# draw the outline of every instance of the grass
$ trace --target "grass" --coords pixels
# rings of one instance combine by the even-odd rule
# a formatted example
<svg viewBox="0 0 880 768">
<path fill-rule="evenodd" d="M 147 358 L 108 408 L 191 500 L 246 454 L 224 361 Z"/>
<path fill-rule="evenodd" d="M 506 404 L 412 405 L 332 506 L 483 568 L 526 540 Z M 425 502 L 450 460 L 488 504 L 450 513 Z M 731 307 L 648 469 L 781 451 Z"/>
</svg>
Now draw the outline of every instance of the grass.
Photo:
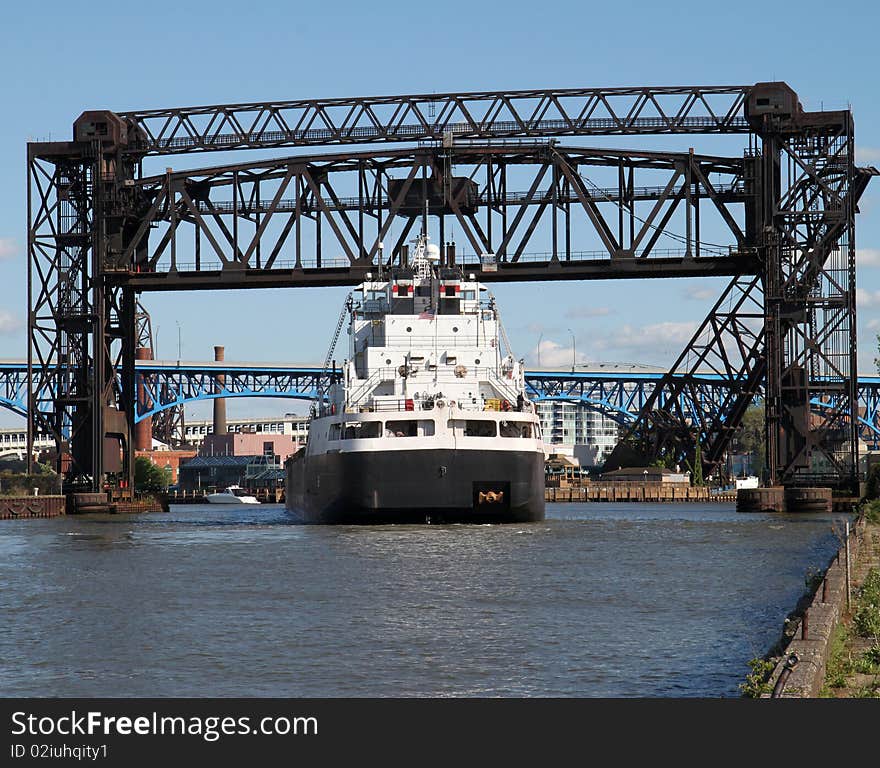
<svg viewBox="0 0 880 768">
<path fill-rule="evenodd" d="M 851 655 L 847 647 L 849 639 L 849 633 L 847 627 L 839 623 L 835 628 L 831 640 L 831 645 L 826 669 L 825 680 L 820 696 L 829 698 L 832 694 L 831 689 L 845 688 L 847 676 L 851 673 Z"/>
<path fill-rule="evenodd" d="M 837 626 L 832 637 L 824 684 L 820 696 L 829 697 L 834 695 L 834 690 L 846 688 L 849 679 L 858 674 L 875 676 L 874 680 L 851 691 L 854 698 L 874 698 L 880 696 L 880 570 L 875 568 L 870 571 L 856 597 L 853 607 L 852 622 L 850 626 L 843 623 Z M 872 646 L 857 655 L 850 647 L 850 643 L 856 636 L 874 639 Z"/>
<path fill-rule="evenodd" d="M 874 638 L 880 642 L 880 570 L 872 568 L 858 593 L 857 606 L 853 615 L 853 624 L 856 631 L 861 637 Z"/>
</svg>

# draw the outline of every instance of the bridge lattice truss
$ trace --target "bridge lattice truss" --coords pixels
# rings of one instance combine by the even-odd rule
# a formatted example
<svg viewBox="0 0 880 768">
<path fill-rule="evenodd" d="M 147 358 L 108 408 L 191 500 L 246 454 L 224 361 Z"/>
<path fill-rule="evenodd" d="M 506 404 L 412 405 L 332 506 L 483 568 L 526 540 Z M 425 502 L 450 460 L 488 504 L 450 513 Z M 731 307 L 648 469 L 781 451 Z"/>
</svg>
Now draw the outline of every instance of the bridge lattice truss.
<svg viewBox="0 0 880 768">
<path fill-rule="evenodd" d="M 136 379 L 139 393 L 135 421 L 152 420 L 154 436 L 166 442 L 183 440 L 182 428 L 176 423 L 166 424 L 163 418 L 189 404 L 218 398 L 259 397 L 313 400 L 328 389 L 330 375 L 320 368 L 224 367 L 144 363 L 136 365 Z M 579 403 L 612 419 L 623 428 L 631 427 L 658 389 L 661 396 L 669 393 L 661 388 L 667 377 L 661 373 L 610 373 L 526 372 L 526 385 L 530 398 L 540 401 L 550 400 Z M 715 375 L 704 374 L 680 388 L 679 402 L 660 401 L 663 408 L 681 414 L 686 423 L 698 426 L 704 419 L 721 418 L 734 384 Z M 872 450 L 880 450 L 880 377 L 863 377 L 858 384 L 858 437 Z M 26 417 L 27 389 L 27 366 L 20 364 L 0 364 L 0 406 Z M 817 415 L 839 408 L 834 400 L 818 398 L 811 399 L 811 411 Z M 763 390 L 750 405 L 760 404 Z"/>
<path fill-rule="evenodd" d="M 29 144 L 30 432 L 51 434 L 71 451 L 69 482 L 98 487 L 106 475 L 131 479 L 131 436 L 136 417 L 135 348 L 136 293 L 145 291 L 357 284 L 369 273 L 407 262 L 406 240 L 430 221 L 444 261 L 479 273 L 482 281 L 591 279 L 725 275 L 733 280 L 668 376 L 645 403 L 625 443 L 645 456 L 690 456 L 699 440 L 707 467 L 719 461 L 745 408 L 766 382 L 770 481 L 788 483 L 817 480 L 851 485 L 856 469 L 853 212 L 867 177 L 852 162 L 852 120 L 849 112 L 804 113 L 788 86 L 776 83 L 772 95 L 792 96 L 786 112 L 748 117 L 762 86 L 542 90 L 274 102 L 126 112 L 86 112 L 74 123 L 74 141 Z M 740 156 L 581 147 L 576 141 L 589 136 L 741 134 L 749 146 Z M 292 148 L 292 154 L 194 169 L 146 173 L 154 158 L 191 153 Z M 690 421 L 669 405 L 687 401 L 706 366 L 734 384 L 716 409 Z M 834 409 L 810 417 L 808 403 L 817 397 L 836 403 Z M 816 452 L 828 458 L 826 477 L 815 477 L 809 457 Z"/>
</svg>

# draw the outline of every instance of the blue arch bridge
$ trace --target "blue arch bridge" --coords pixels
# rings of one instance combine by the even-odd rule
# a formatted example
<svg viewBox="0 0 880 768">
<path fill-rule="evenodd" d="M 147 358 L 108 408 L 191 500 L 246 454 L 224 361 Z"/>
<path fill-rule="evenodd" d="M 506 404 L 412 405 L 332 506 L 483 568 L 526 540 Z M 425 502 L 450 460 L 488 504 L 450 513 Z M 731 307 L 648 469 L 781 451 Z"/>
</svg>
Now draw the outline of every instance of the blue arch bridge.
<svg viewBox="0 0 880 768">
<path fill-rule="evenodd" d="M 139 394 L 135 420 L 139 422 L 191 403 L 219 398 L 262 397 L 311 400 L 329 384 L 330 373 L 318 367 L 245 364 L 139 361 L 135 367 Z M 533 370 L 526 373 L 526 385 L 533 399 L 580 403 L 605 415 L 622 425 L 634 420 L 653 390 L 666 374 L 661 371 L 647 371 L 632 367 L 614 366 L 592 370 L 558 371 Z M 696 413 L 713 414 L 720 409 L 725 391 L 733 384 L 718 373 L 694 377 L 692 385 L 682 390 L 679 403 L 658 403 L 659 407 L 681 412 L 690 423 L 697 423 Z M 859 376 L 858 395 L 860 437 L 870 449 L 880 449 L 880 376 Z M 0 406 L 24 417 L 27 412 L 28 367 L 25 362 L 0 362 Z M 810 402 L 815 410 L 837 408 L 833 400 L 816 398 Z"/>
</svg>

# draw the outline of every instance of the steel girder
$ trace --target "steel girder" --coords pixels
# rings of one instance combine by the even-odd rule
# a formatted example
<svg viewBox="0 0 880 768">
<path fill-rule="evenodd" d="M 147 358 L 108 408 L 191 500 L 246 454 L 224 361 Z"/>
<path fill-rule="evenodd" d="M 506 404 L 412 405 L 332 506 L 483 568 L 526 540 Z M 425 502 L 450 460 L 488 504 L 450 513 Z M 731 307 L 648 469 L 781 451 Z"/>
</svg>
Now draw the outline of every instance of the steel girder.
<svg viewBox="0 0 880 768">
<path fill-rule="evenodd" d="M 28 375 L 28 368 L 26 364 L 0 363 L 0 406 L 9 410 L 18 415 L 26 417 L 28 410 L 28 392 L 30 379 Z"/>
<path fill-rule="evenodd" d="M 602 135 L 747 133 L 750 128 L 742 113 L 749 86 L 577 88 L 298 100 L 134 111 L 118 113 L 139 130 L 141 137 L 128 150 L 148 154 L 168 154 L 252 148 L 449 140 Z"/>
<path fill-rule="evenodd" d="M 85 113 L 75 124 L 76 143 L 29 145 L 29 233 L 31 361 L 39 370 L 41 384 L 31 394 L 29 435 L 36 421 L 49 427 L 59 444 L 68 424 L 75 457 L 73 477 L 98 487 L 107 468 L 103 441 L 110 435 L 124 448 L 134 394 L 134 290 L 351 284 L 379 266 L 380 235 L 390 219 L 402 223 L 392 260 L 421 216 L 407 192 L 421 182 L 421 201 L 439 201 L 442 243 L 445 217 L 453 217 L 474 255 L 493 253 L 499 262 L 483 280 L 533 280 L 721 274 L 762 277 L 767 291 L 768 423 L 782 449 L 769 451 L 777 467 L 768 474 L 787 483 L 816 480 L 802 464 L 817 449 L 831 465 L 828 477 L 851 483 L 854 464 L 853 376 L 829 394 L 839 397 L 849 387 L 845 410 L 828 417 L 829 427 L 816 428 L 802 417 L 810 399 L 801 371 L 821 382 L 854 366 L 852 237 L 855 200 L 864 180 L 852 167 L 850 113 L 804 113 L 790 88 L 780 83 L 750 87 L 585 89 L 299 101 L 124 113 Z M 191 182 L 199 172 L 167 175 L 164 198 L 161 183 L 151 189 L 137 179 L 140 159 L 149 155 L 250 148 L 417 141 L 426 143 L 390 196 L 377 170 L 372 189 L 399 207 L 367 206 L 370 170 L 357 169 L 357 214 L 351 215 L 345 195 L 307 167 L 306 172 L 287 166 L 268 199 L 243 169 L 229 167 L 227 210 L 207 208 L 212 196 Z M 507 150 L 480 140 L 537 139 L 563 136 L 751 132 L 761 139 L 761 156 L 739 160 L 735 177 L 713 188 L 701 163 L 677 157 L 664 184 L 631 181 L 636 165 L 619 155 L 617 185 L 584 177 L 585 160 L 551 141 L 532 143 L 534 171 L 523 189 L 508 177 L 516 162 L 497 162 Z M 327 265 L 319 223 L 307 242 L 297 228 L 291 270 L 265 268 L 265 258 L 279 260 L 288 235 L 311 216 L 332 230 L 341 268 Z M 730 234 L 731 253 L 710 257 L 699 234 L 701 202 L 707 200 Z M 476 200 L 461 196 L 475 172 L 455 177 L 462 152 L 491 154 L 499 172 L 487 161 Z M 178 235 L 181 225 L 193 226 L 192 262 L 201 261 L 201 235 L 217 269 L 179 270 Z M 601 245 L 596 259 L 572 249 L 572 209 L 577 210 Z M 683 253 L 658 259 L 657 233 L 671 234 L 670 215 L 684 212 Z M 707 425 L 719 450 L 736 421 L 745 390 L 735 398 L 723 427 Z M 763 354 L 743 348 L 739 380 L 754 382 Z M 288 211 L 293 208 L 268 254 L 262 252 L 272 219 Z M 530 259 L 525 249 L 537 232 L 552 243 L 544 258 Z M 849 252 L 849 278 L 841 265 L 824 266 L 839 240 Z M 728 319 L 722 335 L 739 344 L 747 323 Z M 691 346 L 697 355 L 727 342 L 696 337 Z M 146 231 L 152 224 L 166 229 L 152 251 Z M 634 214 L 636 201 L 656 202 L 644 217 Z M 746 202 L 744 219 L 731 214 L 730 202 Z M 374 218 L 376 239 L 364 238 L 365 219 Z M 315 266 L 304 260 L 303 244 L 314 246 Z M 664 429 L 660 419 L 639 418 L 641 436 L 648 421 Z M 253 225 L 255 236 L 245 243 L 239 230 Z M 813 290 L 822 301 L 811 307 L 803 296 Z M 715 312 L 702 327 L 712 329 L 723 316 Z M 79 301 L 62 300 L 74 283 Z M 782 174 L 781 156 L 785 155 L 791 171 Z M 245 198 L 253 202 L 253 211 L 243 215 Z M 292 183 L 294 195 L 286 197 L 281 187 Z M 50 403 L 40 393 L 61 392 Z M 688 371 L 687 350 L 678 363 Z M 847 124 L 844 136 L 831 123 Z M 488 211 L 483 225 L 476 213 Z"/>
<path fill-rule="evenodd" d="M 745 411 L 754 400 L 764 380 L 763 335 L 764 313 L 760 277 L 752 275 L 733 278 L 670 370 L 651 393 L 640 413 L 605 464 L 612 469 L 639 461 L 662 459 L 671 463 L 692 463 L 699 440 L 702 460 L 707 475 L 723 461 L 729 442 Z M 708 373 L 727 383 L 719 407 L 702 410 L 688 409 L 688 403 L 696 396 Z"/>
<path fill-rule="evenodd" d="M 759 129 L 765 142 L 761 166 L 764 196 L 760 219 L 764 233 L 767 379 L 766 383 L 767 481 L 772 485 L 833 485 L 858 491 L 858 451 L 854 233 L 856 205 L 863 186 L 858 182 L 854 159 L 853 120 L 849 111 L 826 113 L 800 113 L 782 119 L 765 116 Z M 809 403 L 815 398 L 834 400 L 836 407 L 813 411 Z"/>
<path fill-rule="evenodd" d="M 167 437 L 159 425 L 162 414 L 178 412 L 187 403 L 219 396 L 281 397 L 311 399 L 317 394 L 322 375 L 321 368 L 253 367 L 230 364 L 219 367 L 214 365 L 168 364 L 151 361 L 136 362 L 136 381 L 147 385 L 150 396 L 138 401 L 135 421 L 153 417 L 154 437 L 165 442 Z M 667 399 L 671 394 L 663 386 L 669 374 L 657 372 L 624 372 L 616 373 L 527 371 L 526 386 L 531 397 L 543 400 L 551 399 L 580 402 L 612 418 L 622 426 L 627 426 L 635 420 L 656 389 L 662 389 L 658 400 L 667 411 L 680 413 L 686 424 L 697 424 L 699 412 L 721 412 L 732 385 L 720 375 L 701 370 L 698 382 L 692 382 L 691 388 L 681 387 L 683 402 L 675 405 Z M 858 381 L 859 438 L 872 450 L 880 450 L 880 376 L 863 376 Z M 26 415 L 28 375 L 27 363 L 1 363 L 0 368 L 0 406 L 22 416 Z M 826 397 L 815 397 L 811 401 L 812 410 L 839 408 L 835 401 Z M 226 393 L 215 393 L 217 370 L 229 383 Z M 758 391 L 755 402 L 763 402 L 763 385 Z M 151 396 L 158 392 L 158 399 L 153 401 Z M 173 428 L 178 435 L 179 425 Z"/>
<path fill-rule="evenodd" d="M 787 115 L 766 114 L 754 121 L 763 145 L 749 172 L 761 194 L 760 205 L 749 211 L 750 242 L 758 243 L 763 267 L 758 278 L 734 278 L 724 296 L 739 302 L 733 313 L 720 313 L 717 304 L 675 364 L 665 388 L 673 393 L 701 367 L 706 350 L 716 357 L 739 387 L 721 413 L 725 418 L 693 424 L 659 406 L 656 391 L 607 463 L 613 468 L 640 458 L 693 462 L 698 440 L 705 472 L 710 472 L 721 462 L 734 428 L 766 379 L 765 407 L 768 450 L 764 481 L 772 485 L 825 485 L 856 492 L 858 483 L 858 402 L 856 364 L 854 216 L 859 197 L 876 169 L 857 169 L 853 164 L 853 126 L 851 112 L 805 113 L 797 103 Z M 836 407 L 813 408 L 813 404 L 830 402 Z"/>
<path fill-rule="evenodd" d="M 137 367 L 138 380 L 142 382 L 147 395 L 141 408 L 136 415 L 137 422 L 170 409 L 181 408 L 185 403 L 233 397 L 274 397 L 312 400 L 328 388 L 333 372 L 315 368 L 306 369 L 262 368 L 245 368 L 230 366 L 166 366 L 145 364 Z"/>
<path fill-rule="evenodd" d="M 161 442 L 176 448 L 180 444 L 185 431 L 185 415 L 184 408 L 182 404 L 175 407 L 164 407 L 152 417 L 152 436 Z M 148 349 L 150 361 L 159 355 L 152 329 L 151 317 L 142 303 L 138 300 L 135 321 L 136 349 Z M 153 389 L 151 379 L 140 370 L 136 378 L 137 399 L 135 409 L 135 422 L 139 422 L 148 417 L 141 414 L 150 414 L 154 404 L 150 394 Z M 166 403 L 173 400 L 173 396 L 168 393 L 168 383 L 163 381 L 159 385 L 161 394 L 160 401 Z M 151 386 L 144 386 L 147 382 Z"/>
<path fill-rule="evenodd" d="M 365 274 L 406 260 L 406 241 L 428 214 L 437 216 L 434 234 L 446 245 L 444 259 L 480 273 L 483 280 L 574 279 L 729 274 L 757 271 L 757 253 L 744 247 L 742 206 L 753 198 L 746 190 L 743 159 L 680 153 L 642 152 L 559 146 L 551 143 L 480 145 L 299 156 L 166 174 L 136 180 L 131 187 L 143 211 L 140 226 L 107 270 L 139 290 L 248 287 L 254 285 L 351 285 L 363 280 Z M 704 243 L 700 221 L 712 215 L 726 233 L 727 246 Z M 585 174 L 598 171 L 617 184 L 598 188 Z M 452 228 L 466 241 L 463 251 L 447 245 Z M 595 240 L 598 251 L 576 250 L 573 240 Z M 671 238 L 672 248 L 658 246 L 662 236 L 677 230 L 685 234 Z M 494 254 L 491 272 L 481 260 L 482 254 Z M 413 204 L 413 197 L 433 203 L 433 209 Z M 511 191 L 511 185 L 518 182 L 528 191 Z"/>
<path fill-rule="evenodd" d="M 99 489 L 106 474 L 116 476 L 118 487 L 129 488 L 133 471 L 129 450 L 133 420 L 134 374 L 135 294 L 129 286 L 107 284 L 101 277 L 101 256 L 114 238 L 118 239 L 124 219 L 118 194 L 121 180 L 133 174 L 133 164 L 119 161 L 114 148 L 98 140 L 28 144 L 28 234 L 29 354 L 28 437 L 30 449 L 37 433 L 54 437 L 57 448 L 56 468 L 60 473 L 65 451 L 71 460 L 66 475 L 68 487 Z"/>
<path fill-rule="evenodd" d="M 742 396 L 744 388 L 741 383 L 708 369 L 697 371 L 695 376 L 675 376 L 668 373 L 622 372 L 618 373 L 526 371 L 526 388 L 532 398 L 543 400 L 562 400 L 582 403 L 617 421 L 623 427 L 633 424 L 650 400 L 667 413 L 676 414 L 681 423 L 688 426 L 719 422 L 729 418 L 732 399 Z M 154 398 L 147 408 L 138 410 L 136 421 L 194 402 L 222 397 L 281 397 L 311 400 L 327 387 L 331 374 L 319 368 L 252 367 L 229 364 L 223 366 L 182 364 L 138 363 L 137 380 L 143 379 Z M 858 384 L 859 436 L 871 449 L 880 449 L 880 377 L 864 377 Z M 815 398 L 811 407 L 815 413 L 838 406 L 832 401 Z M 744 407 L 763 402 L 763 383 Z M 218 388 L 219 377 L 226 377 L 222 388 Z M 738 424 L 725 427 L 734 433 Z"/>
</svg>

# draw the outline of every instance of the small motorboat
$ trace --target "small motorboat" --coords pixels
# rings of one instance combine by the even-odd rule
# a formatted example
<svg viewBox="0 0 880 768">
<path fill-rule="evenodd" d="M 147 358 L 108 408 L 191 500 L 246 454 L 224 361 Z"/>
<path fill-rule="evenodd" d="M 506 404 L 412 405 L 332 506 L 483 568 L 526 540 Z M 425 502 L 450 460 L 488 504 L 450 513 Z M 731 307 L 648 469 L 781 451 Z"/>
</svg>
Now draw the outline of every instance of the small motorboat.
<svg viewBox="0 0 880 768">
<path fill-rule="evenodd" d="M 246 490 L 237 485 L 231 485 L 221 491 L 206 495 L 205 500 L 210 503 L 221 504 L 258 504 L 260 503 L 254 496 L 249 494 Z"/>
</svg>

